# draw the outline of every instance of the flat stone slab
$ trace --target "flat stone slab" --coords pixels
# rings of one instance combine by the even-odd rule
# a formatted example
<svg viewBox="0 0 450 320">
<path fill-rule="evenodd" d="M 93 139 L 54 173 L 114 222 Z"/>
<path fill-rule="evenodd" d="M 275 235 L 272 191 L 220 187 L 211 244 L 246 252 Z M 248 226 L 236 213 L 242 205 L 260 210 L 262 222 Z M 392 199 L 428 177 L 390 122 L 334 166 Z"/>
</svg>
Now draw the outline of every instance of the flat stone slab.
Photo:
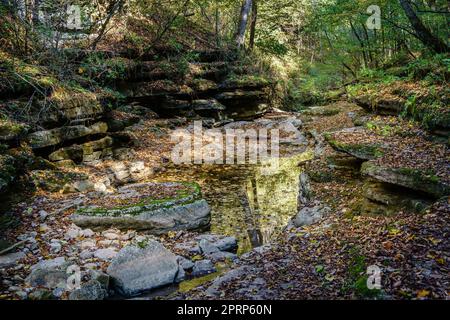
<svg viewBox="0 0 450 320">
<path fill-rule="evenodd" d="M 446 196 L 450 194 L 450 186 L 443 182 L 442 182 L 440 178 L 432 174 L 417 169 L 409 168 L 392 168 L 380 166 L 370 161 L 363 164 L 361 169 L 361 173 L 371 177 L 379 181 L 411 189 L 417 191 L 425 193 L 433 197 L 438 198 Z"/>
<path fill-rule="evenodd" d="M 93 201 L 96 205 L 89 205 L 80 209 L 71 216 L 72 221 L 77 225 L 83 228 L 90 228 L 94 229 L 115 227 L 121 229 L 127 229 L 144 230 L 157 235 L 177 230 L 201 230 L 209 226 L 211 215 L 211 210 L 207 202 L 201 198 L 200 188 L 197 184 L 172 182 L 170 183 L 147 183 L 135 184 L 120 188 L 116 193 L 103 197 L 100 204 L 95 203 L 98 199 Z"/>
<path fill-rule="evenodd" d="M 107 270 L 108 275 L 112 276 L 114 288 L 119 291 L 122 295 L 129 297 L 157 288 L 174 283 L 178 281 L 179 266 L 176 255 L 167 250 L 163 245 L 156 241 L 149 239 L 144 243 L 140 243 L 135 246 L 130 246 L 123 248 L 113 260 Z"/>
</svg>

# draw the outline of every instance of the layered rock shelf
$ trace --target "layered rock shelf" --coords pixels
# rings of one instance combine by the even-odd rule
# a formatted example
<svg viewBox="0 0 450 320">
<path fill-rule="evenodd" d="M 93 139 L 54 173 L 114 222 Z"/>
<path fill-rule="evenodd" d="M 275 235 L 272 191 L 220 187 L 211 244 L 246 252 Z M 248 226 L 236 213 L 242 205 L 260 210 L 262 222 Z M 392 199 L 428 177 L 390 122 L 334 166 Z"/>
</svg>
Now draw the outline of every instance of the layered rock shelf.
<svg viewBox="0 0 450 320">
<path fill-rule="evenodd" d="M 79 209 L 71 218 L 76 225 L 85 228 L 102 228 L 115 227 L 121 229 L 145 230 L 153 234 L 161 234 L 177 230 L 198 230 L 205 229 L 209 226 L 211 209 L 206 201 L 202 199 L 199 187 L 195 184 L 177 183 L 146 183 L 126 186 L 118 189 L 117 193 L 107 196 L 102 200 L 109 206 L 103 205 L 89 206 Z M 171 194 L 164 198 L 152 196 L 149 192 L 163 188 L 171 190 Z"/>
</svg>

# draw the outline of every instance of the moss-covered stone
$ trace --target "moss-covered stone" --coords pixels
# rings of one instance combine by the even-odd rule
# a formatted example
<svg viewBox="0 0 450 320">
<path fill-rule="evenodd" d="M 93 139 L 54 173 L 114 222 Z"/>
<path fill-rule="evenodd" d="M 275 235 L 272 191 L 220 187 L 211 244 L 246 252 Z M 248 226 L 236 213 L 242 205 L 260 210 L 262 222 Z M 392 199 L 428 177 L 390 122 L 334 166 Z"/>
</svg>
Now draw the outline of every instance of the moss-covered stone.
<svg viewBox="0 0 450 320">
<path fill-rule="evenodd" d="M 0 194 L 5 192 L 9 187 L 16 177 L 17 172 L 16 171 L 16 161 L 14 157 L 7 155 L 0 155 Z"/>
<path fill-rule="evenodd" d="M 379 181 L 408 188 L 416 191 L 423 192 L 435 198 L 439 198 L 450 194 L 450 186 L 442 182 L 440 178 L 429 172 L 425 172 L 421 170 L 412 168 L 392 168 L 381 166 L 369 161 L 363 164 L 361 170 L 362 174 L 369 176 Z"/>
<path fill-rule="evenodd" d="M 59 171 L 57 170 L 35 170 L 30 172 L 30 177 L 35 186 L 40 189 L 47 191 L 54 192 L 58 192 L 62 190 L 66 184 L 70 183 L 74 181 L 83 180 L 87 180 L 88 176 L 84 174 L 80 173 Z"/>
<path fill-rule="evenodd" d="M 50 130 L 40 131 L 29 134 L 27 138 L 30 145 L 33 149 L 37 149 L 46 147 L 53 146 L 63 143 L 63 142 L 72 140 L 95 134 L 105 133 L 108 131 L 108 127 L 106 123 L 102 122 L 98 122 L 88 127 L 86 126 L 80 125 L 63 127 Z"/>
<path fill-rule="evenodd" d="M 24 124 L 6 120 L 0 120 L 0 142 L 8 142 L 12 140 L 18 139 L 27 133 L 29 127 Z"/>
<path fill-rule="evenodd" d="M 271 85 L 271 81 L 264 77 L 259 75 L 249 75 L 245 74 L 240 76 L 232 75 L 222 83 L 221 82 L 220 87 L 228 90 L 243 89 L 249 89 L 253 90 L 260 89 L 267 87 Z"/>
<path fill-rule="evenodd" d="M 333 138 L 332 134 L 328 133 L 324 135 L 327 141 L 335 150 L 346 153 L 356 158 L 363 160 L 372 160 L 383 156 L 384 152 L 380 144 L 376 143 L 372 144 L 356 143 L 354 144 L 341 142 Z"/>
<path fill-rule="evenodd" d="M 72 217 L 73 222 L 81 227 L 98 228 L 102 228 L 115 227 L 123 229 L 127 229 L 146 230 L 154 234 L 159 234 L 174 230 L 192 230 L 205 228 L 209 224 L 210 218 L 210 209 L 206 201 L 201 198 L 200 187 L 194 183 L 147 183 L 145 184 L 129 185 L 118 190 L 116 194 L 110 195 L 103 199 L 108 205 L 101 205 L 89 206 L 79 209 Z M 151 188 L 157 190 L 174 187 L 179 188 L 174 196 L 163 198 L 146 195 L 145 188 Z"/>
</svg>

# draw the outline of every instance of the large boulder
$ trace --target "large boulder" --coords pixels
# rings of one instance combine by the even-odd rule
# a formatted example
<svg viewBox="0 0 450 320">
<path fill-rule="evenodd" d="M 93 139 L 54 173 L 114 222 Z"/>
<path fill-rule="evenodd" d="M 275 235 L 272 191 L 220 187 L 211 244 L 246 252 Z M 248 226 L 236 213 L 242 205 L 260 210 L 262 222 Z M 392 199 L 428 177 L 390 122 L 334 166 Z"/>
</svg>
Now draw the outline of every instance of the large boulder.
<svg viewBox="0 0 450 320">
<path fill-rule="evenodd" d="M 370 161 L 363 164 L 361 170 L 362 174 L 369 176 L 379 181 L 403 187 L 425 193 L 435 198 L 439 198 L 450 194 L 450 186 L 442 181 L 438 176 L 423 171 L 419 169 L 409 168 L 392 168 L 380 165 Z"/>
<path fill-rule="evenodd" d="M 175 230 L 196 230 L 203 229 L 209 226 L 211 209 L 206 201 L 202 199 L 199 186 L 195 184 L 183 183 L 144 183 L 125 186 L 118 189 L 117 193 L 108 195 L 103 198 L 104 206 L 89 206 L 79 209 L 71 218 L 76 225 L 85 228 L 108 228 L 113 227 L 123 229 L 145 230 L 153 234 L 161 234 Z"/>
<path fill-rule="evenodd" d="M 113 260 L 107 270 L 108 275 L 112 277 L 113 287 L 121 294 L 128 297 L 135 296 L 147 291 L 177 282 L 178 274 L 180 268 L 177 261 L 177 256 L 166 249 L 163 245 L 156 241 L 149 239 L 136 245 L 124 247 Z"/>
<path fill-rule="evenodd" d="M 51 289 L 58 288 L 65 289 L 67 284 L 67 280 L 70 275 L 66 272 L 69 264 L 64 257 L 60 257 L 54 259 L 48 260 L 44 260 L 32 266 L 30 275 L 27 277 L 26 282 L 30 285 L 34 287 L 43 287 Z"/>
</svg>

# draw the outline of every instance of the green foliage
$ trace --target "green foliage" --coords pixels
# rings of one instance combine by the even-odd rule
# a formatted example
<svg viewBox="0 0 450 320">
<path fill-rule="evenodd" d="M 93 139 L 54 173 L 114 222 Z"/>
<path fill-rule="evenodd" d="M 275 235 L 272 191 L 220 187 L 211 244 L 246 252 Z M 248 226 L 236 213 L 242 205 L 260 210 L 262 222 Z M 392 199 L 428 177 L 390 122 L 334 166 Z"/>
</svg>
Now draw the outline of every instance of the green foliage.
<svg viewBox="0 0 450 320">
<path fill-rule="evenodd" d="M 86 76 L 86 75 L 91 79 L 97 81 L 102 84 L 110 84 L 119 79 L 123 79 L 127 73 L 129 69 L 130 62 L 126 59 L 122 58 L 106 58 L 101 55 L 92 54 L 82 61 L 77 71 L 79 75 Z"/>
<path fill-rule="evenodd" d="M 445 54 L 429 56 L 424 56 L 414 60 L 407 65 L 406 69 L 408 73 L 409 78 L 413 80 L 424 80 L 430 83 L 434 83 L 443 84 L 447 83 L 450 79 L 450 60 L 449 56 Z"/>
<path fill-rule="evenodd" d="M 351 247 L 348 253 L 349 255 L 349 262 L 347 271 L 348 277 L 346 283 L 343 288 L 344 291 L 352 290 L 356 296 L 360 298 L 374 298 L 379 297 L 382 293 L 379 289 L 369 289 L 367 285 L 368 275 L 366 274 L 368 265 L 365 256 L 361 254 L 359 248 L 355 247 Z"/>
</svg>

